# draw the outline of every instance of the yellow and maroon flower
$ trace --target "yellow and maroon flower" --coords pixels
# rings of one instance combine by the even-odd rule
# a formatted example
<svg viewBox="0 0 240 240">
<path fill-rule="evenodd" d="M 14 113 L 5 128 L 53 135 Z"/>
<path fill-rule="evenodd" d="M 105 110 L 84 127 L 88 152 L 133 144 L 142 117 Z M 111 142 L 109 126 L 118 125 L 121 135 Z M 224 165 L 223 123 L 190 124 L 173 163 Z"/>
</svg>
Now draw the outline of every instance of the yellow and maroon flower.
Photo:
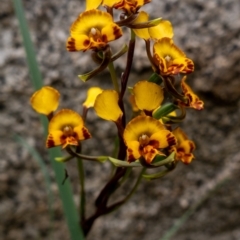
<svg viewBox="0 0 240 240">
<path fill-rule="evenodd" d="M 94 9 L 91 9 L 80 14 L 76 21 L 72 25 L 70 31 L 70 36 L 67 41 L 66 45 L 67 51 L 85 51 L 91 49 L 95 50 L 104 49 L 109 42 L 117 39 L 122 36 L 122 30 L 118 25 L 113 22 L 113 18 L 109 13 Z"/>
<path fill-rule="evenodd" d="M 172 146 L 176 144 L 176 140 L 173 134 L 168 130 L 166 130 L 164 126 L 157 120 L 151 117 L 147 116 L 138 116 L 129 122 L 126 127 L 124 131 L 123 137 L 127 148 L 127 158 L 128 162 L 132 162 L 142 157 L 144 158 L 147 163 L 151 163 L 156 155 L 166 155 L 160 150 Z"/>
<path fill-rule="evenodd" d="M 151 2 L 151 0 L 116 0 L 110 2 L 114 2 L 115 3 L 111 6 L 114 8 L 119 10 L 123 10 L 125 13 L 132 14 L 136 13 L 142 6 L 146 4 Z M 105 1 L 103 1 L 103 5 L 109 5 L 106 3 L 110 1 L 109 0 Z"/>
<path fill-rule="evenodd" d="M 155 109 L 159 107 L 162 102 L 164 98 L 163 93 L 163 89 L 158 85 L 152 82 L 144 81 L 138 81 L 133 88 L 133 93 L 137 107 L 138 107 L 138 109 L 142 110 L 148 113 L 152 113 Z"/>
<path fill-rule="evenodd" d="M 98 95 L 96 99 L 94 104 L 94 108 L 98 116 L 106 120 L 116 122 L 120 119 L 121 119 L 123 113 L 122 112 L 118 104 L 119 97 L 118 93 L 114 90 L 104 90 L 103 92 Z"/>
<path fill-rule="evenodd" d="M 87 139 L 91 137 L 91 136 L 87 128 L 84 127 L 83 119 L 82 118 L 79 114 L 69 109 L 62 109 L 50 120 L 48 130 L 48 135 L 46 143 L 47 148 L 49 148 L 61 145 L 63 149 L 64 148 L 69 145 L 75 145 L 75 146 L 79 145 L 79 141 Z"/>
<path fill-rule="evenodd" d="M 50 114 L 58 108 L 59 103 L 60 93 L 55 89 L 51 87 L 47 86 L 43 87 L 34 93 L 30 99 L 31 105 L 36 112 L 46 115 L 48 115 Z"/>
<path fill-rule="evenodd" d="M 133 27 L 133 30 L 137 36 L 146 40 L 151 39 L 157 40 L 165 37 L 172 38 L 174 34 L 173 31 L 172 25 L 169 21 L 165 20 L 161 20 L 159 24 L 156 26 L 147 28 L 135 29 Z M 149 17 L 148 13 L 142 11 L 138 14 L 137 18 L 130 24 L 138 24 L 145 23 L 149 21 Z"/>
<path fill-rule="evenodd" d="M 181 161 L 186 164 L 189 164 L 194 159 L 194 155 L 192 153 L 195 149 L 195 145 L 193 141 L 189 140 L 185 133 L 179 128 L 176 128 L 173 132 L 173 133 L 177 140 L 177 145 L 172 147 L 171 150 L 176 152 L 176 159 Z"/>
<path fill-rule="evenodd" d="M 192 90 L 188 84 L 186 82 L 186 76 L 185 76 L 182 78 L 181 85 L 182 88 L 183 94 L 187 100 L 188 101 L 184 103 L 184 102 L 179 101 L 179 104 L 185 107 L 188 107 L 193 108 L 198 110 L 202 110 L 204 107 L 204 102 L 201 100 L 199 98 Z"/>
<path fill-rule="evenodd" d="M 173 43 L 172 39 L 168 38 L 161 38 L 154 44 L 153 49 L 154 56 L 153 57 L 155 63 L 159 68 L 160 74 L 163 75 L 173 75 L 181 73 L 187 74 L 193 72 L 194 70 L 194 65 L 192 60 L 188 58 L 186 58 L 186 55 Z"/>
</svg>

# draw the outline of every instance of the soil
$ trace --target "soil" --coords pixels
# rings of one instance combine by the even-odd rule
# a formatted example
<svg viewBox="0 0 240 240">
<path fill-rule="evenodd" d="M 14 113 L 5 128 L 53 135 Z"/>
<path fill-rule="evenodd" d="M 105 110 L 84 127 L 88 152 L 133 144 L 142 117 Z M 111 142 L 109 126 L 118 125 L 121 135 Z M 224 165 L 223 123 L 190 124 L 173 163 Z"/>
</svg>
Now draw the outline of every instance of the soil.
<svg viewBox="0 0 240 240">
<path fill-rule="evenodd" d="M 143 181 L 136 193 L 123 207 L 108 215 L 100 218 L 96 221 L 88 239 L 106 239 L 117 240 L 124 239 L 159 240 L 168 230 L 188 209 L 197 206 L 194 212 L 172 239 L 185 240 L 240 240 L 240 155 L 239 151 L 240 131 L 240 20 L 240 1 L 236 0 L 184 0 L 180 1 L 172 0 L 164 1 L 152 0 L 152 3 L 145 6 L 151 17 L 161 17 L 172 22 L 175 31 L 174 42 L 195 62 L 195 72 L 188 77 L 188 82 L 206 105 L 203 111 L 189 110 L 186 119 L 181 126 L 196 143 L 195 160 L 189 165 L 179 164 L 175 170 L 162 179 L 151 181 Z M 45 141 L 39 117 L 30 107 L 29 98 L 33 92 L 18 23 L 11 0 L 2 0 L 0 10 L 0 27 L 1 31 L 0 52 L 0 150 L 1 154 L 0 167 L 0 239 L 8 240 L 45 239 L 70 239 L 62 211 L 62 207 L 45 146 Z M 61 93 L 61 107 L 81 111 L 81 104 L 86 96 L 86 90 L 93 85 L 100 85 L 105 89 L 110 87 L 110 78 L 106 72 L 86 83 L 80 82 L 77 76 L 94 68 L 89 53 L 70 53 L 65 50 L 65 42 L 69 33 L 69 26 L 84 9 L 84 2 L 77 0 L 45 0 L 37 1 L 23 0 L 27 20 L 36 51 L 37 58 L 45 85 L 55 86 Z M 116 133 L 114 125 L 98 119 L 92 110 L 87 123 L 88 128 L 96 137 L 84 144 L 84 151 L 93 155 L 106 154 L 112 151 L 112 142 Z M 111 170 L 109 163 L 99 164 L 86 162 L 87 213 L 93 212 L 93 201 L 110 176 Z M 54 194 L 54 223 L 50 223 L 47 200 L 47 193 L 42 173 L 38 164 L 28 151 L 13 137 L 17 135 L 21 136 L 42 155 L 47 165 L 52 181 L 51 187 Z M 148 77 L 152 72 L 147 60 L 143 41 L 138 38 L 133 70 L 130 84 Z M 78 203 L 79 194 L 78 178 L 75 161 L 70 161 L 66 167 L 75 192 L 74 200 Z M 115 62 L 119 73 L 123 70 L 125 59 Z M 124 193 L 124 189 L 115 198 Z"/>
</svg>

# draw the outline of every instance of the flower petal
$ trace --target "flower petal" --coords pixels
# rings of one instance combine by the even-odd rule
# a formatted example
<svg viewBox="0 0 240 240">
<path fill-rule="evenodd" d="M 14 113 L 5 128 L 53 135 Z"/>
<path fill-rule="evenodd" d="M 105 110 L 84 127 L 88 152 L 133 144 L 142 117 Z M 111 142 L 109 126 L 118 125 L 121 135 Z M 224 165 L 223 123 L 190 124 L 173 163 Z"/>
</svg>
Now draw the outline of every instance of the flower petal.
<svg viewBox="0 0 240 240">
<path fill-rule="evenodd" d="M 136 35 L 137 36 L 140 38 L 144 39 L 146 40 L 150 38 L 150 37 L 149 33 L 148 28 L 144 28 L 142 29 L 132 29 Z M 146 12 L 142 11 L 138 14 L 138 15 L 136 19 L 131 23 L 135 24 L 140 23 L 147 22 L 149 18 L 149 16 Z"/>
<path fill-rule="evenodd" d="M 95 101 L 94 108 L 98 116 L 106 120 L 112 121 L 116 122 L 122 115 L 122 112 L 118 104 L 118 102 L 119 96 L 117 92 L 113 90 L 105 90 L 100 94 L 98 95 Z"/>
<path fill-rule="evenodd" d="M 75 137 L 79 140 L 83 140 L 91 138 L 91 134 L 89 133 L 88 129 L 80 125 L 79 125 L 73 129 L 74 133 L 78 136 Z"/>
<path fill-rule="evenodd" d="M 57 130 L 61 130 L 62 131 L 65 126 L 70 126 L 73 128 L 79 126 L 83 126 L 83 120 L 81 116 L 76 112 L 73 111 L 69 109 L 62 109 L 55 115 L 53 117 L 49 123 L 48 131 L 50 133 Z"/>
<path fill-rule="evenodd" d="M 109 42 L 117 39 L 121 37 L 122 35 L 122 31 L 120 27 L 114 23 L 110 23 L 112 24 L 109 24 L 102 28 L 102 32 L 101 30 L 102 36 L 105 42 Z"/>
<path fill-rule="evenodd" d="M 182 103 L 182 105 L 193 108 L 198 110 L 202 110 L 204 107 L 204 102 L 201 100 L 199 98 L 192 90 L 189 85 L 187 85 L 185 81 L 186 81 L 186 76 L 184 76 L 181 82 L 181 85 L 184 96 L 187 97 L 188 101 L 188 104 Z"/>
<path fill-rule="evenodd" d="M 168 38 L 172 38 L 174 34 L 173 35 L 173 30 L 171 22 L 170 22 L 166 20 L 162 20 L 157 26 L 149 28 L 148 30 L 151 37 L 151 38 L 158 39 L 166 37 Z"/>
<path fill-rule="evenodd" d="M 46 141 L 46 146 L 47 148 L 51 148 L 53 147 L 62 145 L 64 141 L 63 138 L 63 132 L 60 130 L 54 130 L 56 131 L 51 131 L 53 132 L 49 133 Z"/>
<path fill-rule="evenodd" d="M 154 146 L 154 148 L 160 149 L 175 145 L 176 145 L 177 142 L 175 137 L 173 133 L 172 133 L 168 130 L 161 130 L 151 135 L 150 140 L 150 145 Z"/>
<path fill-rule="evenodd" d="M 139 141 L 139 137 L 143 134 L 150 136 L 156 132 L 161 131 L 159 130 L 164 130 L 165 128 L 159 121 L 151 117 L 147 116 L 138 116 L 129 122 L 125 128 L 123 136 L 126 144 L 128 145 L 128 142 L 135 141 Z"/>
<path fill-rule="evenodd" d="M 87 50 L 91 47 L 91 43 L 89 37 L 85 35 L 79 35 L 76 37 L 69 37 L 66 43 L 66 49 L 71 52 L 76 51 L 78 51 L 83 50 L 83 51 Z"/>
<path fill-rule="evenodd" d="M 152 111 L 159 107 L 163 100 L 164 99 L 163 92 L 162 88 L 158 85 L 154 83 L 146 81 L 141 81 L 134 85 L 133 92 L 135 99 L 137 107 L 141 110 Z"/>
<path fill-rule="evenodd" d="M 140 145 L 138 141 L 130 141 L 129 143 L 128 141 L 127 148 L 127 158 L 128 162 L 132 162 L 136 160 L 141 156 L 139 152 L 139 147 Z"/>
<path fill-rule="evenodd" d="M 150 164 L 156 156 L 156 155 L 161 154 L 159 155 L 164 155 L 159 152 L 159 151 L 152 146 L 151 145 L 147 145 L 149 146 L 144 147 L 142 152 L 141 153 L 143 156 L 145 160 L 148 164 Z"/>
<path fill-rule="evenodd" d="M 44 87 L 43 87 L 39 90 L 35 92 L 32 96 L 30 100 L 32 106 L 34 110 L 41 114 L 48 115 L 52 112 L 56 110 L 59 104 L 60 93 L 55 89 L 51 87 L 47 86 L 46 86 Z"/>
<path fill-rule="evenodd" d="M 87 94 L 87 98 L 83 104 L 83 106 L 85 106 L 87 108 L 93 107 L 97 96 L 101 93 L 102 93 L 103 90 L 101 88 L 97 87 L 92 87 L 88 90 Z"/>
</svg>

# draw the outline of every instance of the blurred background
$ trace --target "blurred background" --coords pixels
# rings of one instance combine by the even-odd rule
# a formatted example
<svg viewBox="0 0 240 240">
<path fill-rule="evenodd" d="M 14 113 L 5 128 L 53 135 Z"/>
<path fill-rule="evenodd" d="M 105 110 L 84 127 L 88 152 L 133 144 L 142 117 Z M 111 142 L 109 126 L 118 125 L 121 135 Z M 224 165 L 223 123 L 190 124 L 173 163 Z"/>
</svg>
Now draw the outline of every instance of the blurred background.
<svg viewBox="0 0 240 240">
<path fill-rule="evenodd" d="M 97 219 L 88 239 L 106 239 L 117 240 L 124 239 L 159 240 L 184 213 L 195 206 L 194 212 L 172 239 L 185 240 L 240 240 L 240 155 L 239 150 L 240 130 L 240 2 L 236 0 L 164 0 L 153 0 L 143 8 L 149 12 L 151 17 L 160 17 L 171 21 L 174 28 L 174 42 L 195 62 L 195 73 L 188 75 L 188 83 L 205 103 L 205 109 L 201 111 L 189 110 L 185 121 L 181 126 L 196 143 L 195 160 L 189 165 L 178 164 L 177 169 L 162 179 L 148 182 L 143 180 L 137 192 L 127 204 L 113 213 Z M 39 117 L 31 108 L 29 99 L 33 91 L 30 81 L 22 39 L 12 3 L 8 0 L 2 0 L 0 4 L 0 151 L 0 238 L 5 240 L 48 239 L 52 227 L 52 239 L 70 239 L 66 224 L 63 218 L 62 207 L 45 146 L 45 141 Z M 34 45 L 44 84 L 53 86 L 61 92 L 61 108 L 67 107 L 81 112 L 81 105 L 86 96 L 86 90 L 93 85 L 100 85 L 105 89 L 109 88 L 111 83 L 109 75 L 105 72 L 86 83 L 80 81 L 76 75 L 90 71 L 94 67 L 89 53 L 70 53 L 65 50 L 65 44 L 71 24 L 85 7 L 84 1 L 74 0 L 43 0 L 39 1 L 23 0 L 26 16 Z M 88 129 L 94 133 L 95 138 L 85 143 L 83 151 L 96 155 L 110 153 L 113 149 L 112 142 L 116 132 L 113 124 L 100 120 L 91 110 L 87 124 Z M 111 170 L 109 163 L 99 164 L 86 162 L 87 212 L 93 212 L 93 201 L 110 176 Z M 13 138 L 17 135 L 23 138 L 42 155 L 53 181 L 51 188 L 54 193 L 54 207 L 55 219 L 51 226 L 49 218 L 46 190 L 43 175 L 38 164 L 25 148 Z M 133 71 L 130 76 L 132 84 L 151 75 L 151 68 L 147 60 L 144 48 L 144 41 L 137 39 Z M 79 197 L 78 175 L 76 171 L 76 163 L 72 160 L 66 166 L 75 194 L 76 204 Z M 126 58 L 115 62 L 119 73 L 123 70 Z"/>
</svg>

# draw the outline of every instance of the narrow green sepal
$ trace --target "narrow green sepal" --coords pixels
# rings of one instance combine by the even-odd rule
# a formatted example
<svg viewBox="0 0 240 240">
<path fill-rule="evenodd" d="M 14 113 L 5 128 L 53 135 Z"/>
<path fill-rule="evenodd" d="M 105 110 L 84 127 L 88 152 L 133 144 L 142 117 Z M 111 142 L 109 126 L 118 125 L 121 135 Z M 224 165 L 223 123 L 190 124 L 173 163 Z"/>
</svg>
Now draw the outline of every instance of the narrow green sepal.
<svg viewBox="0 0 240 240">
<path fill-rule="evenodd" d="M 111 61 L 112 62 L 116 60 L 123 55 L 128 51 L 128 47 L 125 43 L 122 48 L 116 53 L 112 56 Z"/>
<path fill-rule="evenodd" d="M 164 77 L 163 79 L 166 90 L 174 97 L 181 100 L 181 101 L 185 102 L 187 101 L 185 97 L 176 90 L 173 84 L 174 78 L 170 77 Z"/>
<path fill-rule="evenodd" d="M 151 165 L 157 167 L 158 167 L 171 163 L 175 161 L 175 152 L 173 151 L 168 157 L 163 159 L 162 157 L 164 156 L 159 155 L 154 158 L 154 160 Z"/>
<path fill-rule="evenodd" d="M 77 76 L 81 79 L 81 80 L 85 82 L 95 76 L 99 73 L 103 71 L 108 65 L 111 60 L 111 52 L 109 46 L 103 53 L 103 60 L 101 64 L 100 63 L 99 67 L 87 73 L 80 75 Z"/>
<path fill-rule="evenodd" d="M 133 94 L 133 87 L 128 87 L 128 89 L 129 93 Z"/>
<path fill-rule="evenodd" d="M 55 161 L 60 162 L 66 162 L 72 159 L 74 157 L 70 155 L 69 156 L 63 157 L 57 157 L 56 156 Z"/>
<path fill-rule="evenodd" d="M 164 170 L 154 174 L 146 174 L 142 175 L 142 177 L 148 180 L 152 180 L 161 178 L 165 176 L 165 175 L 171 171 L 172 170 L 165 169 L 167 170 Z"/>
<path fill-rule="evenodd" d="M 153 113 L 153 118 L 158 119 L 162 118 L 162 117 L 166 116 L 175 110 L 178 109 L 178 106 L 172 103 L 167 103 L 163 105 Z"/>
<path fill-rule="evenodd" d="M 186 115 L 186 109 L 184 107 L 180 106 L 179 107 L 180 111 L 181 109 L 181 114 L 177 116 L 166 116 L 162 118 L 163 123 L 166 124 L 170 124 L 179 123 L 183 121 L 185 119 Z"/>
<path fill-rule="evenodd" d="M 120 26 L 129 26 L 127 25 L 134 21 L 137 17 L 139 15 L 135 14 L 133 14 L 131 15 L 126 18 L 119 20 L 121 21 L 117 21 L 115 22 L 118 26 L 122 27 Z"/>
<path fill-rule="evenodd" d="M 117 159 L 109 157 L 108 156 L 109 161 L 110 161 L 117 167 L 142 167 L 142 165 L 138 162 L 134 162 L 130 163 L 126 161 L 124 161 Z"/>
<path fill-rule="evenodd" d="M 148 80 L 150 82 L 151 82 L 155 83 L 159 85 L 163 82 L 162 79 L 158 74 L 154 72 L 150 77 Z"/>
<path fill-rule="evenodd" d="M 156 18 L 158 19 L 155 19 L 145 22 L 133 24 L 129 24 L 127 25 L 129 28 L 138 29 L 148 28 L 153 27 L 158 25 L 162 20 L 161 18 Z"/>
<path fill-rule="evenodd" d="M 97 162 L 98 161 L 102 163 L 106 161 L 107 159 L 108 161 L 108 156 L 101 156 L 97 158 Z"/>
</svg>

